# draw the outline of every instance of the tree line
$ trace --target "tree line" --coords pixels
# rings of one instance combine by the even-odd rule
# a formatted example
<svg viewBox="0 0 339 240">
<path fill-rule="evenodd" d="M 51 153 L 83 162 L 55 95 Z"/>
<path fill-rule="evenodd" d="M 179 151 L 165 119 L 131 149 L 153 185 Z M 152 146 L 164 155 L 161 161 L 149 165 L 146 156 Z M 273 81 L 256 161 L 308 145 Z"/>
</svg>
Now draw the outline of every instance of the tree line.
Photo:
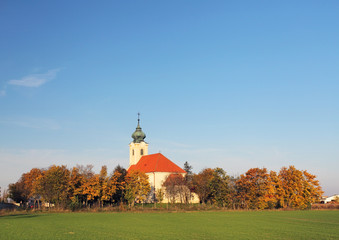
<svg viewBox="0 0 339 240">
<path fill-rule="evenodd" d="M 274 171 L 269 171 L 265 168 L 252 168 L 238 177 L 232 177 L 226 174 L 224 170 L 220 168 L 213 169 L 209 168 L 203 170 L 198 174 L 191 174 L 191 180 L 188 181 L 193 192 L 197 193 L 201 202 L 208 203 L 232 209 L 263 209 L 286 208 L 292 208 L 303 209 L 310 208 L 312 204 L 319 201 L 323 193 L 320 185 L 315 175 L 310 174 L 305 170 L 299 170 L 292 166 L 287 167 L 282 167 L 278 173 Z"/>
<path fill-rule="evenodd" d="M 97 175 L 93 170 L 93 165 L 84 166 L 78 165 L 69 170 L 65 165 L 58 166 L 54 165 L 46 169 L 33 168 L 29 172 L 22 174 L 21 178 L 15 183 L 9 185 L 9 197 L 15 201 L 25 206 L 29 205 L 30 207 L 39 208 L 42 206 L 54 206 L 58 208 L 68 208 L 75 209 L 83 207 L 91 207 L 93 206 L 102 207 L 106 205 L 125 203 L 133 205 L 135 201 L 144 201 L 150 190 L 147 175 L 138 171 L 128 172 L 122 167 L 118 165 L 111 174 L 108 174 L 106 166 L 103 166 Z"/>
<path fill-rule="evenodd" d="M 28 172 L 23 174 L 17 182 L 9 185 L 9 197 L 24 206 L 28 205 L 33 208 L 39 208 L 43 205 L 74 209 L 85 207 L 100 207 L 125 204 L 131 206 L 135 203 L 143 203 L 151 200 L 161 202 L 165 195 L 169 202 L 190 203 L 195 193 L 199 198 L 201 204 L 213 205 L 231 209 L 259 209 L 292 208 L 304 209 L 309 207 L 320 199 L 322 191 L 316 176 L 309 173 L 305 170 L 298 170 L 294 166 L 284 167 L 277 173 L 273 171 L 269 171 L 265 168 L 251 168 L 246 173 L 236 177 L 231 177 L 221 168 L 206 168 L 196 174 L 192 172 L 192 168 L 186 161 L 184 168 L 186 175 L 176 174 L 171 174 L 163 184 L 163 188 L 151 194 L 151 187 L 146 174 L 139 171 L 128 171 L 119 165 L 109 174 L 106 166 L 102 166 L 100 173 L 94 173 L 92 165 L 83 166 L 78 165 L 70 169 L 63 165 L 59 166 L 54 165 L 46 169 L 33 168 Z"/>
</svg>

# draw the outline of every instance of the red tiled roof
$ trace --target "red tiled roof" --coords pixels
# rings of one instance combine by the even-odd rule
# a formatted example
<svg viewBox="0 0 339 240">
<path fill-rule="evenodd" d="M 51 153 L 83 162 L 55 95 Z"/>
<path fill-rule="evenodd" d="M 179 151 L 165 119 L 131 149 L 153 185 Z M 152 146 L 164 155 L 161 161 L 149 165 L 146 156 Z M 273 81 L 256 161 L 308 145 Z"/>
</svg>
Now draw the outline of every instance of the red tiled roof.
<svg viewBox="0 0 339 240">
<path fill-rule="evenodd" d="M 138 170 L 146 173 L 151 172 L 163 172 L 182 173 L 186 173 L 184 170 L 175 164 L 170 160 L 164 156 L 160 153 L 156 153 L 158 154 L 154 154 L 142 156 L 138 163 L 129 167 L 128 171 L 133 170 Z"/>
</svg>

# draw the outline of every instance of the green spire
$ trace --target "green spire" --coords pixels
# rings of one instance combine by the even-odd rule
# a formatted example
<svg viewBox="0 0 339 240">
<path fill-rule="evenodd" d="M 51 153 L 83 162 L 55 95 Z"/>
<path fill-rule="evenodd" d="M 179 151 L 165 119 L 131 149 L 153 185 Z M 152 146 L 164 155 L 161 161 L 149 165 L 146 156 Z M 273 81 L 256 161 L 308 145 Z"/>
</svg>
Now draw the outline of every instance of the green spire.
<svg viewBox="0 0 339 240">
<path fill-rule="evenodd" d="M 140 113 L 138 113 L 138 124 L 134 133 L 132 134 L 133 142 L 136 143 L 144 142 L 144 140 L 146 137 L 145 133 L 142 130 L 140 126 Z"/>
</svg>

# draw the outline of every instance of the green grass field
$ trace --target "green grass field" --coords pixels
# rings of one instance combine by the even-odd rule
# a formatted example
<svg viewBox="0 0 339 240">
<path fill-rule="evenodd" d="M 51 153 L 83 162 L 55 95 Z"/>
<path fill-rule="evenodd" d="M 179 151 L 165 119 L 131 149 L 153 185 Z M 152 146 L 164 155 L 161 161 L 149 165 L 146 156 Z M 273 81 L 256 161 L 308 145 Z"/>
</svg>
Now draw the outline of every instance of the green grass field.
<svg viewBox="0 0 339 240">
<path fill-rule="evenodd" d="M 134 213 L 130 212 L 116 213 L 61 213 L 0 216 L 0 240 L 8 239 L 12 240 L 19 239 L 130 239 L 191 239 L 309 239 L 339 239 L 339 211 L 241 211 L 219 212 L 181 212 L 169 213 L 165 212 L 153 213 Z"/>
</svg>

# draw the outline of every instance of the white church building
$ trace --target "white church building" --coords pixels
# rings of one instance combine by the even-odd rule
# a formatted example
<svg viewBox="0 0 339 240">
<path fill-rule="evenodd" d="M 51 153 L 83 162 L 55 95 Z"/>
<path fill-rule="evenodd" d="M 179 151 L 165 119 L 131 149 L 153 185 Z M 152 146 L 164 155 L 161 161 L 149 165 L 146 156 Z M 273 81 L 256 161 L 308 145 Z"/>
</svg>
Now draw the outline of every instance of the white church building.
<svg viewBox="0 0 339 240">
<path fill-rule="evenodd" d="M 142 130 L 140 126 L 140 120 L 138 117 L 138 124 L 135 131 L 132 135 L 133 141 L 129 145 L 130 150 L 129 159 L 129 164 L 128 171 L 137 170 L 145 173 L 149 177 L 149 181 L 152 189 L 150 195 L 153 202 L 155 193 L 160 189 L 163 189 L 163 184 L 166 180 L 169 175 L 174 174 L 180 174 L 183 176 L 187 175 L 185 171 L 177 165 L 160 153 L 152 154 L 148 154 L 148 144 L 143 140 L 146 138 L 146 134 Z M 194 199 L 190 202 L 199 202 L 196 195 L 194 194 Z M 167 202 L 168 200 L 165 195 L 163 202 Z"/>
</svg>

